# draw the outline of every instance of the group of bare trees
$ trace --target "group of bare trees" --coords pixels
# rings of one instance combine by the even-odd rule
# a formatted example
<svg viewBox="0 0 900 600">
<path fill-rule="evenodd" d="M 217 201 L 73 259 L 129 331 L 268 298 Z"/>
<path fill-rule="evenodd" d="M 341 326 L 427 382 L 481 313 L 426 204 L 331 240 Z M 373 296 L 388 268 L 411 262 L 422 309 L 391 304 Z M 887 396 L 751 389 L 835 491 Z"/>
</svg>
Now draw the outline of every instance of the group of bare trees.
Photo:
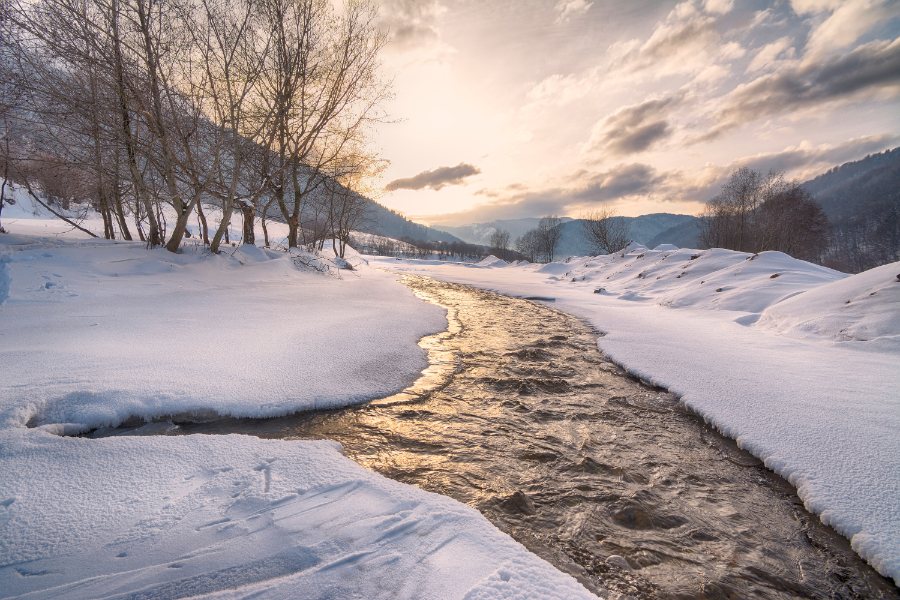
<svg viewBox="0 0 900 600">
<path fill-rule="evenodd" d="M 581 218 L 584 234 L 591 247 L 592 254 L 610 254 L 624 248 L 630 241 L 630 228 L 628 222 L 608 206 L 597 210 L 585 213 Z"/>
<path fill-rule="evenodd" d="M 557 251 L 562 235 L 562 220 L 557 216 L 551 215 L 541 218 L 537 227 L 526 232 L 515 241 L 516 250 L 531 262 L 552 262 Z"/>
<path fill-rule="evenodd" d="M 13 0 L 6 2 L 0 25 L 0 83 L 2 87 L 0 161 L 4 179 L 18 184 L 60 216 L 74 221 L 62 204 L 90 205 L 103 216 L 104 238 L 139 239 L 176 252 L 196 219 L 198 233 L 215 253 L 227 238 L 233 215 L 242 215 L 244 243 L 255 243 L 255 220 L 259 219 L 268 245 L 267 217 L 287 223 L 287 246 L 320 243 L 328 236 L 339 242 L 340 252 L 364 209 L 358 186 L 379 163 L 364 146 L 371 125 L 381 118 L 379 106 L 388 92 L 378 73 L 378 57 L 386 38 L 376 25 L 377 9 L 369 0 L 349 0 L 338 10 L 330 0 Z"/>
<path fill-rule="evenodd" d="M 701 243 L 707 247 L 718 247 L 754 253 L 766 250 L 777 250 L 805 260 L 820 260 L 828 242 L 829 222 L 824 212 L 811 196 L 797 182 L 786 180 L 782 174 L 774 172 L 764 175 L 749 168 L 740 168 L 733 172 L 719 194 L 709 201 L 702 216 L 701 231 Z"/>
</svg>

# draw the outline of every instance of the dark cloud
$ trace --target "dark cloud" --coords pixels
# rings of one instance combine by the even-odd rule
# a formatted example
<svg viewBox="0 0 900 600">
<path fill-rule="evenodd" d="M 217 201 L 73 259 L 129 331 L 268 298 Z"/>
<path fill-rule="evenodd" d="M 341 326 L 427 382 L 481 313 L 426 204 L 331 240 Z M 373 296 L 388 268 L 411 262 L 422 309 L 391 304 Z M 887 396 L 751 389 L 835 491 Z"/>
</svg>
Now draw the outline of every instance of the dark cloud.
<svg viewBox="0 0 900 600">
<path fill-rule="evenodd" d="M 745 166 L 763 172 L 767 172 L 771 170 L 788 172 L 824 164 L 836 166 L 845 162 L 859 159 L 866 155 L 882 151 L 895 146 L 900 141 L 900 137 L 893 135 L 882 135 L 854 139 L 836 146 L 824 147 L 813 147 L 790 149 L 779 152 L 750 157 L 737 161 L 734 166 Z"/>
<path fill-rule="evenodd" d="M 725 98 L 725 106 L 718 116 L 718 124 L 712 131 L 695 141 L 705 141 L 717 137 L 729 129 L 765 116 L 782 113 L 857 96 L 862 93 L 892 88 L 900 90 L 900 38 L 890 42 L 877 41 L 858 47 L 846 54 L 829 57 L 820 62 L 783 68 L 772 74 L 761 77 L 738 87 Z"/>
<path fill-rule="evenodd" d="M 670 96 L 666 98 L 646 101 L 640 104 L 623 108 L 606 119 L 599 142 L 603 149 L 615 155 L 626 155 L 646 150 L 657 142 L 672 135 L 672 127 L 664 117 L 670 109 L 681 101 L 682 96 Z"/>
<path fill-rule="evenodd" d="M 460 184 L 465 178 L 481 173 L 478 168 L 470 164 L 462 163 L 453 167 L 441 167 L 431 170 L 422 172 L 412 177 L 397 179 L 388 183 L 385 189 L 391 191 L 402 189 L 416 190 L 426 188 L 438 190 L 446 186 Z"/>
<path fill-rule="evenodd" d="M 618 166 L 608 171 L 594 174 L 584 171 L 573 174 L 573 178 L 583 181 L 580 186 L 571 189 L 555 188 L 540 190 L 525 191 L 511 195 L 500 194 L 494 202 L 468 211 L 431 219 L 435 223 L 451 224 L 483 222 L 507 218 L 537 217 L 549 214 L 566 214 L 568 207 L 607 202 L 630 196 L 644 195 L 650 193 L 663 178 L 651 167 L 643 164 L 630 164 Z"/>
</svg>

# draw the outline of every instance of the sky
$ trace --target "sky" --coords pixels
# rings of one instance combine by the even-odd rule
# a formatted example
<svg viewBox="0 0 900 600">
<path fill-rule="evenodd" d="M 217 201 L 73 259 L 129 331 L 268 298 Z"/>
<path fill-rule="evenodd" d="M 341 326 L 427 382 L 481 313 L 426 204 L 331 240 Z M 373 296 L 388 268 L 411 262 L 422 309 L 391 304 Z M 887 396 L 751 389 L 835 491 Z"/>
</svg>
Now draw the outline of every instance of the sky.
<svg viewBox="0 0 900 600">
<path fill-rule="evenodd" d="M 380 0 L 380 21 L 391 37 L 383 55 L 383 74 L 393 82 L 393 97 L 385 106 L 391 122 L 380 125 L 373 137 L 374 147 L 389 163 L 375 197 L 384 204 L 426 224 L 451 225 L 554 214 L 573 217 L 602 207 L 630 216 L 658 212 L 697 214 L 732 170 L 743 165 L 766 171 L 774 168 L 802 181 L 838 164 L 900 145 L 900 0 L 692 0 L 680 2 L 630 0 Z"/>
</svg>

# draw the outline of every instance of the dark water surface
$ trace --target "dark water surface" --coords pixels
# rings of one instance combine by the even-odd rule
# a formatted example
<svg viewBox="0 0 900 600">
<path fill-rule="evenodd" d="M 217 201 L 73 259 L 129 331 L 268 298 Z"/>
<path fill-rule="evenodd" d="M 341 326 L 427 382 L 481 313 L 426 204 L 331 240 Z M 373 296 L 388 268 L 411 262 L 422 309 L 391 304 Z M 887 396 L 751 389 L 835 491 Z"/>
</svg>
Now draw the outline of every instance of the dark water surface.
<svg viewBox="0 0 900 600">
<path fill-rule="evenodd" d="M 389 477 L 455 498 L 478 509 L 496 526 L 601 596 L 648 598 L 898 598 L 897 589 L 855 555 L 846 541 L 806 511 L 790 485 L 685 409 L 670 393 L 635 382 L 596 349 L 597 333 L 577 319 L 542 305 L 425 278 L 407 278 L 406 283 L 419 295 L 449 309 L 450 331 L 423 339 L 433 363 L 419 381 L 406 392 L 359 407 L 266 420 L 221 420 L 205 423 L 180 422 L 169 433 L 242 433 L 284 439 L 330 438 L 339 441 L 350 458 Z"/>
</svg>

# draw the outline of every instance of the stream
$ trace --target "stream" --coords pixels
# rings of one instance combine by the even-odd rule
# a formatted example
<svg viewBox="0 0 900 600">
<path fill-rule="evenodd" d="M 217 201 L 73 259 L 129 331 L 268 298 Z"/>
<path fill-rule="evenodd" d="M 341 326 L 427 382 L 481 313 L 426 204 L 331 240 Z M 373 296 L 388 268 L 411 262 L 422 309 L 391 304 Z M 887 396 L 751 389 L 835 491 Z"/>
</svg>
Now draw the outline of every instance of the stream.
<svg viewBox="0 0 900 600">
<path fill-rule="evenodd" d="M 169 434 L 240 433 L 282 439 L 332 439 L 342 443 L 346 456 L 388 477 L 454 498 L 475 508 L 500 529 L 601 596 L 645 598 L 898 598 L 897 589 L 860 559 L 845 540 L 805 510 L 793 487 L 690 412 L 673 395 L 635 380 L 610 361 L 596 347 L 598 333 L 578 319 L 541 304 L 420 277 L 403 279 L 420 297 L 448 308 L 449 330 L 423 339 L 420 345 L 429 352 L 430 366 L 415 384 L 399 394 L 359 406 L 274 419 L 222 419 L 201 423 L 176 418 Z M 141 433 L 122 428 L 93 435 Z"/>
</svg>

